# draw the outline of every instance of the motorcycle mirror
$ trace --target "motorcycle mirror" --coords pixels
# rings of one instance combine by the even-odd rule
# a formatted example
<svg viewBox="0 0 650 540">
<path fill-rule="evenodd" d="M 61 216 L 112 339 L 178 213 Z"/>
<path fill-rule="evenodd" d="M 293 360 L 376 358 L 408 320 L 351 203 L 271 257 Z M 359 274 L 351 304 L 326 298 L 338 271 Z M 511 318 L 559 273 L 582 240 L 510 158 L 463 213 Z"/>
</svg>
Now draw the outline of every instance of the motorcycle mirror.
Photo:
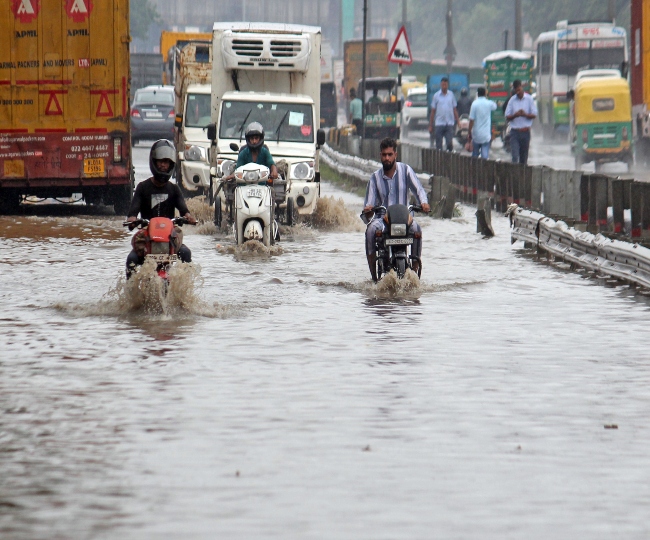
<svg viewBox="0 0 650 540">
<path fill-rule="evenodd" d="M 207 126 L 207 138 L 212 141 L 216 140 L 216 124 L 212 123 Z"/>
<path fill-rule="evenodd" d="M 234 151 L 235 152 L 239 152 L 239 146 L 235 143 L 230 143 L 230 149 Z"/>
<path fill-rule="evenodd" d="M 318 129 L 317 132 L 317 144 L 318 146 L 322 146 L 324 145 L 326 140 L 325 131 L 322 129 Z"/>
</svg>

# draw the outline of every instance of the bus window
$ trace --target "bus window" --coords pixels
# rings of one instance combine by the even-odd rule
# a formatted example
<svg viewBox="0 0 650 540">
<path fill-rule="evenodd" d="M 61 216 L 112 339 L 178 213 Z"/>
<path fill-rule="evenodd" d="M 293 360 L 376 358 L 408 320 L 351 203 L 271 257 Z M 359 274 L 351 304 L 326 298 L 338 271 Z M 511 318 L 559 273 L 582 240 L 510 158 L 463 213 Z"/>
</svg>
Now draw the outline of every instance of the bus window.
<svg viewBox="0 0 650 540">
<path fill-rule="evenodd" d="M 550 42 L 540 43 L 538 55 L 538 60 L 541 74 L 551 74 L 551 59 L 552 43 Z"/>
</svg>

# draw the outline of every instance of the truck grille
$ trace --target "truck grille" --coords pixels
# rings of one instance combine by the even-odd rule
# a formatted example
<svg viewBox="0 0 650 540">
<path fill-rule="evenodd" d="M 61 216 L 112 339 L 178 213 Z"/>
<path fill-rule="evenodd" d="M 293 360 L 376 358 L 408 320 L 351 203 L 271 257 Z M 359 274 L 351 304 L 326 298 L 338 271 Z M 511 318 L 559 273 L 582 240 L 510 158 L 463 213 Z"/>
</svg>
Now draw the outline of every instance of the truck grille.
<svg viewBox="0 0 650 540">
<path fill-rule="evenodd" d="M 271 55 L 276 58 L 287 58 L 296 57 L 300 53 L 301 49 L 301 41 L 288 41 L 272 40 L 270 47 Z"/>
<path fill-rule="evenodd" d="M 232 40 L 232 49 L 235 54 L 239 56 L 250 57 L 261 57 L 263 50 L 263 41 L 254 39 L 247 40 L 237 39 Z"/>
</svg>

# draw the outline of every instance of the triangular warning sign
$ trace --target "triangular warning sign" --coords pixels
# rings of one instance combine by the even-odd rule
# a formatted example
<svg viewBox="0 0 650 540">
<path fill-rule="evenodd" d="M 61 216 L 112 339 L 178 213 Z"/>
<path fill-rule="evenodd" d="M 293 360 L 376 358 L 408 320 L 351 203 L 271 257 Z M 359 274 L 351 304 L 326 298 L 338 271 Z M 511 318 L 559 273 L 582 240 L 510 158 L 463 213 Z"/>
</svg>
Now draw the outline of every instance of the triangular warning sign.
<svg viewBox="0 0 650 540">
<path fill-rule="evenodd" d="M 48 92 L 50 97 L 46 105 L 45 112 L 46 115 L 62 115 L 63 113 L 61 106 L 56 96 L 56 92 Z"/>
<path fill-rule="evenodd" d="M 412 65 L 413 60 L 405 28 L 403 25 L 400 29 L 391 49 L 388 56 L 388 61 L 394 63 Z"/>
<path fill-rule="evenodd" d="M 100 98 L 96 112 L 96 117 L 112 117 L 114 116 L 110 102 L 108 97 L 107 92 L 102 92 Z M 106 106 L 106 111 L 103 110 L 104 103 Z"/>
</svg>

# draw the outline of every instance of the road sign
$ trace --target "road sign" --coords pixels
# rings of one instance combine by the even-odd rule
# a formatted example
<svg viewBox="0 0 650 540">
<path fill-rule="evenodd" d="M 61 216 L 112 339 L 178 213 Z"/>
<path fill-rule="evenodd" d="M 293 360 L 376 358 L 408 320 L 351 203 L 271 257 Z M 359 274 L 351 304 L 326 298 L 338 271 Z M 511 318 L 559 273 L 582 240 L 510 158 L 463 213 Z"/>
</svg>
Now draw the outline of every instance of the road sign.
<svg viewBox="0 0 650 540">
<path fill-rule="evenodd" d="M 388 61 L 394 63 L 412 65 L 413 60 L 405 28 L 403 25 L 399 31 L 397 36 L 388 56 Z"/>
</svg>

